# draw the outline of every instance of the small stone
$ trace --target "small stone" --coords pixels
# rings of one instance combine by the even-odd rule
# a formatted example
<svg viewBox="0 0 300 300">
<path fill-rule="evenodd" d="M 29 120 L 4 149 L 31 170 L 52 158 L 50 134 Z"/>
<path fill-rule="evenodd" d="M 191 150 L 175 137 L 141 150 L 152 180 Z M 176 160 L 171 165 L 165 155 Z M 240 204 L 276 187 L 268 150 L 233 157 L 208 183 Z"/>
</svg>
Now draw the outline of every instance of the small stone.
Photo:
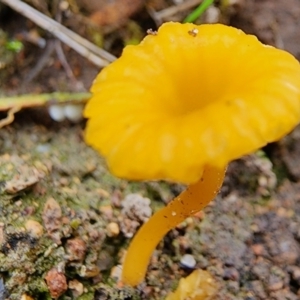
<svg viewBox="0 0 300 300">
<path fill-rule="evenodd" d="M 44 224 L 44 225 L 48 232 L 49 233 L 59 229 L 61 225 L 62 213 L 61 208 L 59 204 L 55 199 L 51 198 L 49 198 L 45 203 L 43 212 L 42 217 Z"/>
<path fill-rule="evenodd" d="M 34 238 L 38 239 L 42 237 L 44 230 L 43 231 L 43 226 L 38 222 L 34 220 L 27 220 L 25 224 L 25 227 L 28 233 Z"/>
<path fill-rule="evenodd" d="M 240 287 L 239 286 L 239 282 L 233 281 L 229 281 L 227 284 L 227 289 L 233 294 L 237 294 L 238 292 Z"/>
<path fill-rule="evenodd" d="M 149 198 L 142 197 L 141 195 L 137 194 L 128 194 L 122 202 L 122 214 L 123 214 L 130 219 L 142 222 L 143 223 L 147 221 L 150 217 L 152 213 L 152 208 L 151 210 L 150 204 L 151 202 Z"/>
<path fill-rule="evenodd" d="M 254 280 L 256 281 L 250 281 L 250 287 L 251 291 L 250 292 L 255 295 L 258 299 L 267 299 L 267 295 L 265 291 L 263 283 L 259 280 Z M 255 297 L 254 299 L 256 299 Z"/>
<path fill-rule="evenodd" d="M 226 280 L 239 281 L 240 277 L 239 273 L 235 268 L 231 267 L 227 268 L 225 268 L 224 271 L 223 278 Z"/>
<path fill-rule="evenodd" d="M 150 206 L 150 199 L 145 198 L 138 194 L 128 194 L 122 202 L 122 217 L 120 220 L 120 225 L 122 233 L 127 237 L 130 238 L 134 235 L 138 227 L 149 219 L 152 213 L 152 210 Z"/>
<path fill-rule="evenodd" d="M 154 289 L 152 286 L 146 286 L 144 287 L 143 288 L 143 294 L 146 299 L 153 299 Z"/>
<path fill-rule="evenodd" d="M 180 249 L 182 249 L 185 253 L 187 249 L 191 248 L 191 246 L 189 238 L 188 239 L 187 235 L 183 235 L 185 236 L 178 236 L 177 238 Z"/>
<path fill-rule="evenodd" d="M 69 280 L 69 284 L 68 286 L 70 290 L 72 290 L 73 297 L 76 298 L 77 298 L 82 295 L 84 291 L 84 287 L 82 283 L 75 279 L 70 281 Z"/>
<path fill-rule="evenodd" d="M 40 144 L 36 146 L 36 151 L 42 153 L 46 153 L 50 152 L 51 146 L 50 144 Z"/>
<path fill-rule="evenodd" d="M 82 120 L 83 118 L 83 105 L 73 104 L 67 104 L 69 105 L 65 105 L 64 110 L 64 114 L 67 119 L 75 123 L 76 123 Z"/>
<path fill-rule="evenodd" d="M 66 292 L 68 287 L 65 275 L 61 272 L 59 272 L 57 268 L 51 268 L 53 269 L 49 270 L 45 278 L 51 297 L 56 299 Z"/>
<path fill-rule="evenodd" d="M 125 237 L 130 238 L 132 238 L 137 230 L 137 229 L 140 225 L 141 224 L 137 221 L 128 219 L 129 218 L 125 218 L 121 220 L 121 230 Z"/>
<path fill-rule="evenodd" d="M 268 290 L 271 291 L 276 291 L 282 289 L 284 285 L 284 283 L 282 279 L 276 276 L 272 275 L 271 275 L 269 279 L 268 286 Z"/>
<path fill-rule="evenodd" d="M 108 199 L 110 197 L 110 193 L 107 191 L 101 188 L 97 188 L 95 191 L 100 197 Z M 104 205 L 107 206 L 111 206 L 109 205 Z M 100 206 L 100 210 L 101 212 L 101 208 Z"/>
<path fill-rule="evenodd" d="M 196 265 L 196 261 L 193 255 L 189 254 L 184 254 L 186 255 L 183 255 L 180 261 L 181 266 L 185 268 L 194 269 Z"/>
<path fill-rule="evenodd" d="M 118 265 L 114 266 L 111 270 L 110 277 L 113 279 L 117 282 L 119 282 L 121 280 L 122 272 L 122 267 L 121 265 Z"/>
<path fill-rule="evenodd" d="M 52 240 L 56 245 L 60 245 L 62 244 L 61 240 L 62 236 L 60 231 L 55 231 L 51 233 L 50 236 L 50 237 Z"/>
<path fill-rule="evenodd" d="M 62 11 L 66 11 L 69 7 L 70 6 L 68 2 L 69 1 L 61 1 L 59 4 L 59 9 Z"/>
<path fill-rule="evenodd" d="M 251 248 L 253 251 L 255 255 L 259 256 L 263 254 L 265 252 L 264 247 L 262 244 L 253 244 L 251 247 Z"/>
<path fill-rule="evenodd" d="M 113 216 L 113 209 L 111 205 L 103 205 L 105 206 L 101 206 L 100 209 L 99 209 L 102 214 L 109 219 L 111 219 Z"/>
<path fill-rule="evenodd" d="M 110 237 L 115 237 L 119 235 L 120 231 L 119 225 L 116 222 L 112 222 L 108 224 L 106 230 L 107 228 L 107 235 Z"/>
<path fill-rule="evenodd" d="M 101 251 L 98 256 L 97 261 L 97 266 L 99 267 L 100 271 L 105 271 L 109 270 L 113 266 L 115 261 L 115 257 L 112 256 L 110 252 L 108 252 L 105 250 L 101 250 Z"/>
<path fill-rule="evenodd" d="M 292 276 L 293 280 L 295 280 L 299 286 L 300 284 L 300 268 L 298 267 L 294 267 L 292 271 Z"/>
<path fill-rule="evenodd" d="M 33 206 L 26 206 L 23 211 L 24 216 L 28 216 L 28 217 L 34 214 L 36 210 L 37 209 Z"/>
<path fill-rule="evenodd" d="M 48 111 L 49 114 L 52 119 L 57 122 L 61 122 L 65 120 L 66 117 L 65 114 L 63 105 L 58 105 L 54 104 L 54 105 L 49 106 Z"/>
<path fill-rule="evenodd" d="M 74 239 L 69 239 L 66 244 L 66 251 L 68 255 L 68 260 L 73 261 L 83 261 L 85 257 L 86 251 L 86 243 L 80 238 L 72 238 Z"/>
<path fill-rule="evenodd" d="M 22 206 L 22 202 L 23 201 L 19 200 L 15 202 L 15 206 L 20 207 Z"/>
<path fill-rule="evenodd" d="M 89 278 L 97 276 L 100 272 L 100 269 L 96 266 L 95 265 L 87 266 L 83 265 L 80 270 L 80 274 L 79 274 L 80 276 L 85 278 Z"/>
<path fill-rule="evenodd" d="M 218 8 L 214 6 L 210 6 L 206 11 L 205 18 L 205 22 L 211 24 L 219 22 L 221 13 L 219 8 Z"/>
<path fill-rule="evenodd" d="M 28 166 L 24 171 L 24 173 L 15 175 L 13 178 L 5 182 L 5 184 L 4 191 L 12 195 L 29 188 L 34 186 L 34 185 L 40 181 L 40 179 L 44 177 L 43 173 L 33 168 L 31 170 Z"/>
</svg>

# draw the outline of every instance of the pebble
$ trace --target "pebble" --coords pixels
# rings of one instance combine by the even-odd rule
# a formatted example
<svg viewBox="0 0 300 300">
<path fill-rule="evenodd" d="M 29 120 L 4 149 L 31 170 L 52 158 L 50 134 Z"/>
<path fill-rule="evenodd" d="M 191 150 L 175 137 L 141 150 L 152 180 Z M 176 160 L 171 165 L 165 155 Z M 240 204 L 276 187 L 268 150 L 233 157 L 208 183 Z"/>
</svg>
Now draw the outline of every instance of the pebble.
<svg viewBox="0 0 300 300">
<path fill-rule="evenodd" d="M 64 114 L 67 119 L 71 121 L 76 123 L 82 120 L 83 116 L 83 105 L 73 104 L 69 104 L 64 107 Z"/>
<path fill-rule="evenodd" d="M 265 251 L 264 246 L 261 244 L 253 244 L 251 247 L 251 248 L 255 255 L 259 256 L 263 254 Z"/>
<path fill-rule="evenodd" d="M 52 119 L 57 122 L 61 122 L 67 119 L 72 122 L 76 123 L 82 120 L 83 116 L 83 105 L 75 104 L 60 105 L 54 104 L 55 105 L 51 105 L 48 109 L 49 114 Z"/>
<path fill-rule="evenodd" d="M 47 230 L 49 234 L 50 233 L 56 230 L 60 229 L 61 225 L 62 212 L 61 208 L 59 204 L 55 199 L 51 198 L 49 198 L 46 202 L 43 210 L 42 217 L 44 224 L 44 225 Z"/>
<path fill-rule="evenodd" d="M 25 224 L 25 227 L 27 231 L 32 237 L 37 239 L 41 238 L 44 232 L 43 226 L 38 222 L 34 220 L 27 220 Z"/>
<path fill-rule="evenodd" d="M 50 152 L 51 148 L 51 145 L 49 144 L 38 144 L 36 148 L 36 151 L 40 153 L 46 153 Z"/>
<path fill-rule="evenodd" d="M 114 266 L 111 270 L 110 277 L 116 281 L 119 282 L 121 280 L 122 272 L 122 267 L 121 265 L 118 265 Z"/>
<path fill-rule="evenodd" d="M 152 213 L 152 210 L 150 204 L 150 199 L 143 197 L 138 194 L 130 194 L 125 197 L 121 204 L 122 206 L 122 217 L 120 221 L 120 228 L 125 237 L 131 238 L 135 233 L 138 227 L 149 219 Z"/>
<path fill-rule="evenodd" d="M 60 122 L 64 121 L 66 117 L 65 115 L 64 108 L 62 105 L 51 105 L 48 109 L 49 114 L 51 118 L 55 121 Z"/>
<path fill-rule="evenodd" d="M 100 211 L 106 218 L 111 219 L 112 219 L 113 215 L 113 209 L 111 205 L 104 205 L 99 208 Z"/>
<path fill-rule="evenodd" d="M 269 278 L 267 286 L 269 291 L 276 291 L 282 289 L 284 287 L 284 283 L 282 279 L 276 276 L 275 276 L 272 274 Z"/>
<path fill-rule="evenodd" d="M 216 6 L 211 6 L 206 10 L 205 19 L 206 22 L 211 24 L 216 23 L 219 21 L 221 13 L 219 8 L 215 7 Z"/>
<path fill-rule="evenodd" d="M 54 267 L 48 271 L 46 276 L 45 278 L 51 297 L 56 299 L 66 292 L 68 287 L 67 282 L 65 275 L 56 268 Z"/>
<path fill-rule="evenodd" d="M 82 295 L 84 291 L 84 287 L 82 283 L 75 279 L 70 281 L 69 282 L 68 286 L 71 291 L 72 289 L 72 294 L 74 298 L 77 298 Z"/>
<path fill-rule="evenodd" d="M 189 254 L 184 254 L 186 255 L 183 255 L 180 261 L 181 266 L 185 268 L 194 269 L 196 265 L 196 261 L 193 255 Z"/>
<path fill-rule="evenodd" d="M 82 265 L 80 269 L 79 275 L 82 277 L 87 278 L 95 277 L 96 276 L 100 273 L 100 269 L 95 265 L 92 265 L 88 266 Z"/>
<path fill-rule="evenodd" d="M 255 296 L 255 298 L 253 297 L 252 299 L 267 299 L 267 295 L 265 291 L 264 285 L 263 285 L 262 281 L 258 280 L 255 280 L 250 282 L 250 287 L 251 291 Z"/>
<path fill-rule="evenodd" d="M 300 268 L 296 266 L 292 269 L 292 277 L 294 281 L 295 279 L 295 281 L 299 287 L 300 285 Z"/>
<path fill-rule="evenodd" d="M 108 224 L 106 230 L 107 228 L 107 235 L 110 237 L 115 237 L 119 235 L 120 231 L 119 225 L 116 222 L 112 222 Z"/>
<path fill-rule="evenodd" d="M 68 259 L 71 261 L 83 261 L 85 257 L 86 251 L 87 250 L 86 243 L 80 238 L 72 238 L 74 239 L 69 239 L 66 244 L 66 251 L 68 254 Z"/>
<path fill-rule="evenodd" d="M 152 210 L 150 204 L 151 202 L 149 198 L 142 197 L 141 195 L 132 193 L 126 196 L 124 200 L 122 202 L 122 214 L 129 218 L 130 219 L 142 222 L 146 222 L 150 217 L 152 213 Z"/>
<path fill-rule="evenodd" d="M 234 281 L 231 281 L 227 282 L 227 288 L 232 294 L 236 295 L 238 292 L 240 287 L 239 286 L 239 282 Z"/>
<path fill-rule="evenodd" d="M 231 267 L 227 268 L 225 268 L 224 271 L 223 278 L 226 280 L 239 281 L 240 277 L 239 273 L 235 268 Z"/>
</svg>

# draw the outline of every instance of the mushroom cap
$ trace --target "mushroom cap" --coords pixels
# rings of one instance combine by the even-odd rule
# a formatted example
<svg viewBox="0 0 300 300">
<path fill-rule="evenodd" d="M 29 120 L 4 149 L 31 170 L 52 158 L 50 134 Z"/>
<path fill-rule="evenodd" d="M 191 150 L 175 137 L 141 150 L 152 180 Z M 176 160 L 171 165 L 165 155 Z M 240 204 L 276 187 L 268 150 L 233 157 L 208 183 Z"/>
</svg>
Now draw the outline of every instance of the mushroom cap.
<svg viewBox="0 0 300 300">
<path fill-rule="evenodd" d="M 300 120 L 300 67 L 298 62 L 290 53 L 260 43 L 255 36 L 246 34 L 238 29 L 220 24 L 206 25 L 183 24 L 170 22 L 162 25 L 156 34 L 147 35 L 138 46 L 127 46 L 120 58 L 101 71 L 95 80 L 91 90 L 93 95 L 85 109 L 85 116 L 89 119 L 86 131 L 86 141 L 104 156 L 112 173 L 119 177 L 136 180 L 165 179 L 189 184 L 195 182 L 201 177 L 204 165 L 210 165 L 222 168 L 232 161 L 286 135 Z"/>
</svg>

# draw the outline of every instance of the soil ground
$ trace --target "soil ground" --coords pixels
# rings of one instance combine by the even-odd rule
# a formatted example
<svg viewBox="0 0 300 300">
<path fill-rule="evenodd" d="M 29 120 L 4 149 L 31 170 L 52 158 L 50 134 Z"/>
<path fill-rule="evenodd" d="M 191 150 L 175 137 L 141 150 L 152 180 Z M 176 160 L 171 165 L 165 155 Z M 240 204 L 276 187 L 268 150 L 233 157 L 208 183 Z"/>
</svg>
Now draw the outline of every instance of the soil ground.
<svg viewBox="0 0 300 300">
<path fill-rule="evenodd" d="M 0 299 L 64 299 L 164 299 L 169 292 L 175 289 L 180 278 L 193 272 L 181 262 L 185 254 L 191 254 L 195 258 L 197 268 L 210 271 L 218 288 L 216 299 L 229 300 L 255 299 L 300 300 L 300 127 L 296 128 L 290 135 L 252 155 L 231 163 L 220 194 L 204 211 L 189 219 L 168 234 L 159 245 L 151 260 L 145 282 L 135 289 L 124 287 L 119 283 L 121 262 L 132 236 L 149 210 L 156 211 L 181 191 L 183 187 L 162 182 L 136 183 L 118 179 L 109 174 L 101 157 L 84 143 L 84 121 L 74 124 L 68 121 L 56 122 L 51 119 L 45 106 L 23 110 L 17 114 L 14 122 L 0 131 Z M 4 39 L 17 38 L 22 40 L 24 47 L 18 54 L 0 53 L 0 95 L 15 95 L 59 91 L 75 92 L 87 91 L 99 69 L 66 46 L 61 46 L 73 75 L 67 72 L 58 53 L 39 47 L 27 37 L 46 40 L 49 46 L 53 37 L 16 13 L 0 5 L 0 27 Z M 150 11 L 161 11 L 175 5 L 175 1 L 160 0 L 146 1 L 134 1 L 130 11 L 126 10 L 129 1 L 112 1 L 117 3 L 113 10 L 94 7 L 83 1 L 68 1 L 74 13 L 72 20 L 64 10 L 63 23 L 74 30 L 83 24 L 77 32 L 92 40 L 97 40 L 108 51 L 118 56 L 125 44 L 141 39 L 148 28 L 155 28 L 155 21 Z M 222 1 L 216 1 L 216 10 L 208 12 L 200 21 L 207 21 L 217 11 L 218 21 L 235 26 L 255 35 L 263 42 L 288 50 L 300 60 L 300 4 L 298 0 L 241 1 L 225 6 Z M 124 204 L 129 195 L 140 205 L 135 218 L 129 215 Z M 104 31 L 98 37 L 78 15 L 90 20 L 96 20 Z M 44 13 L 51 14 L 49 2 L 27 1 Z M 191 9 L 187 8 L 163 20 L 182 20 Z M 152 199 L 151 208 L 142 205 L 145 197 Z M 42 57 L 47 57 L 44 66 Z"/>
</svg>

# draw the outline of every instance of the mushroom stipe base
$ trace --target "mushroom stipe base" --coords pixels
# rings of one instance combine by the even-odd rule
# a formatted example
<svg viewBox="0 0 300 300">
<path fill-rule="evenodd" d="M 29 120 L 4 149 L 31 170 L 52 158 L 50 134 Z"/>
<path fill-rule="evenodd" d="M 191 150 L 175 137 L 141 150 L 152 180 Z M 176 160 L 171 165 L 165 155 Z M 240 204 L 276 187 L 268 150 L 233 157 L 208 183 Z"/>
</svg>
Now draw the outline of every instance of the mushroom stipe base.
<svg viewBox="0 0 300 300">
<path fill-rule="evenodd" d="M 126 255 L 124 264 L 122 277 L 123 283 L 132 286 L 136 286 L 144 279 L 150 258 L 155 248 L 168 231 L 174 228 L 188 217 L 193 215 L 208 205 L 208 203 L 214 199 L 220 188 L 223 182 L 226 169 L 220 169 L 209 166 L 205 166 L 201 179 L 197 182 L 188 186 L 187 189 L 174 199 L 165 207 L 157 212 L 150 218 L 148 222 L 143 225 L 133 239 Z"/>
</svg>

